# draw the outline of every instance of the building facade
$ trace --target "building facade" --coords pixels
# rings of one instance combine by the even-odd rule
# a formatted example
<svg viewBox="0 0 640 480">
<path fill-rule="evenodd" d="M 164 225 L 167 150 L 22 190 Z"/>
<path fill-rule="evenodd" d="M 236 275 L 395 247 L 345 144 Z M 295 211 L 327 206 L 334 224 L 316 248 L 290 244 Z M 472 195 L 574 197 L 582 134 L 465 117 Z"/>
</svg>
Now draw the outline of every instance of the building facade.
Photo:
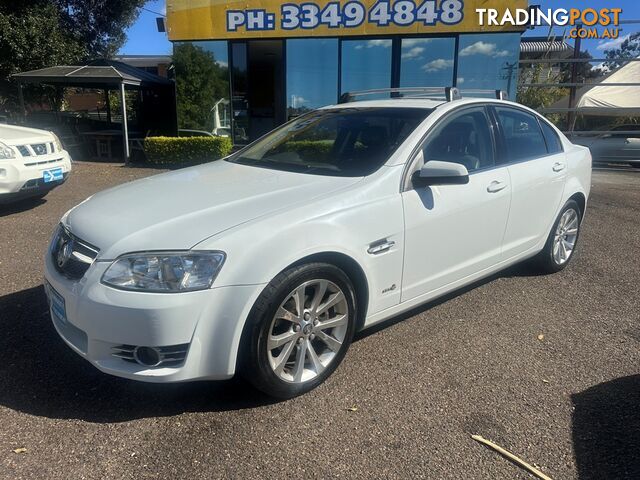
<svg viewBox="0 0 640 480">
<path fill-rule="evenodd" d="M 167 0 L 167 22 L 169 39 L 174 43 L 174 63 L 178 102 L 178 117 L 181 128 L 232 135 L 236 144 L 247 143 L 293 117 L 322 106 L 337 103 L 342 93 L 383 88 L 457 86 L 464 91 L 477 89 L 506 90 L 513 99 L 516 92 L 521 31 L 509 26 L 479 27 L 476 8 L 495 8 L 502 12 L 508 8 L 527 8 L 527 0 L 382 0 L 293 2 L 285 3 L 268 0 L 223 1 L 219 0 Z"/>
</svg>

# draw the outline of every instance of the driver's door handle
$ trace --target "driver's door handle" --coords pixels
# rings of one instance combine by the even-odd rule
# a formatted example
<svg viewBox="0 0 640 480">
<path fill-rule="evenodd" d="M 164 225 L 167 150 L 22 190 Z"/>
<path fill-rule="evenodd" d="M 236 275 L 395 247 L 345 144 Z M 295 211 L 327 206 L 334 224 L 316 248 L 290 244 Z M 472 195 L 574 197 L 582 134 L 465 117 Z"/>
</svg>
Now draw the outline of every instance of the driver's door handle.
<svg viewBox="0 0 640 480">
<path fill-rule="evenodd" d="M 498 181 L 493 181 L 487 188 L 487 192 L 492 193 L 497 193 L 503 190 L 508 187 L 507 183 Z"/>
<path fill-rule="evenodd" d="M 554 172 L 559 172 L 563 171 L 566 167 L 566 164 L 559 162 L 558 162 L 554 164 L 553 169 Z"/>
</svg>

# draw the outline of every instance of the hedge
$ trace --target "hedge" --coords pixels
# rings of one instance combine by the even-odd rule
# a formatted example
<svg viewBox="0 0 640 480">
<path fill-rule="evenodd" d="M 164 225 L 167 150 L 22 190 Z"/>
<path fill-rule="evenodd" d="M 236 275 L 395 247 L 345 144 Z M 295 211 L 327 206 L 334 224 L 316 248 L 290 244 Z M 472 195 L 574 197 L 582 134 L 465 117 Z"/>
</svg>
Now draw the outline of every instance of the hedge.
<svg viewBox="0 0 640 480">
<path fill-rule="evenodd" d="M 147 137 L 144 142 L 144 149 L 147 162 L 155 164 L 193 164 L 209 162 L 222 158 L 230 154 L 233 146 L 230 138 L 226 137 Z"/>
</svg>

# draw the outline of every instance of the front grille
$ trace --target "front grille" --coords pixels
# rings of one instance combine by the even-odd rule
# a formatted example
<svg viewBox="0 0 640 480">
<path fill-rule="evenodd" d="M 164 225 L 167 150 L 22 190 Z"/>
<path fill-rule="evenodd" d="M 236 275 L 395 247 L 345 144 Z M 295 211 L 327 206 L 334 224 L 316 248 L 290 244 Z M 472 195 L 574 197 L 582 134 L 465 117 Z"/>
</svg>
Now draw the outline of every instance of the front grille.
<svg viewBox="0 0 640 480">
<path fill-rule="evenodd" d="M 35 166 L 50 164 L 57 163 L 63 160 L 61 159 L 55 159 L 53 160 L 46 160 L 42 161 L 28 162 L 24 164 L 24 165 L 28 167 Z"/>
<path fill-rule="evenodd" d="M 48 153 L 47 144 L 45 143 L 42 143 L 38 144 L 32 144 L 31 147 L 35 154 L 39 156 L 41 155 L 45 155 Z"/>
<path fill-rule="evenodd" d="M 189 344 L 182 344 L 180 345 L 176 345 L 156 348 L 160 355 L 160 363 L 155 367 L 175 367 L 181 365 L 185 360 L 188 350 Z M 112 347 L 112 356 L 116 357 L 131 363 L 139 363 L 136 357 L 136 350 L 139 346 L 129 345 L 121 345 Z"/>
<path fill-rule="evenodd" d="M 31 154 L 29 150 L 26 146 L 22 145 L 16 147 L 20 153 L 23 157 L 27 157 L 31 156 Z"/>
<path fill-rule="evenodd" d="M 57 271 L 64 275 L 69 279 L 76 280 L 82 278 L 92 264 L 99 253 L 99 249 L 77 238 L 62 226 L 59 226 L 52 241 L 50 249 L 53 263 Z"/>
</svg>

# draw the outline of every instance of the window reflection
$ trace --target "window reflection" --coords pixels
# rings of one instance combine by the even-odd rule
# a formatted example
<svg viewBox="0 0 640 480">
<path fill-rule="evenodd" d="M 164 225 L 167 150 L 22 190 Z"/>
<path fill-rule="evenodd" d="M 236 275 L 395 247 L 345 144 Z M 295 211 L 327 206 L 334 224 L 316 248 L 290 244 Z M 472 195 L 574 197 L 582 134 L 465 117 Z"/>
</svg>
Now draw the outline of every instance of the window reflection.
<svg viewBox="0 0 640 480">
<path fill-rule="evenodd" d="M 212 134 L 222 136 L 230 136 L 230 121 L 231 117 L 229 95 L 229 79 L 227 41 L 206 41 L 204 42 L 180 42 L 174 44 L 173 63 L 175 70 L 178 122 L 183 135 Z"/>
<path fill-rule="evenodd" d="M 343 40 L 342 45 L 341 93 L 391 87 L 391 75 L 392 39 L 376 39 L 374 40 Z M 362 99 L 371 99 L 388 97 L 388 95 L 372 95 Z"/>
<path fill-rule="evenodd" d="M 453 79 L 455 56 L 455 38 L 407 38 L 401 40 L 401 60 L 400 87 L 437 87 L 454 85 Z"/>
<path fill-rule="evenodd" d="M 338 39 L 293 39 L 286 42 L 287 95 L 287 111 L 289 119 L 319 107 L 336 103 L 338 94 L 337 90 L 338 74 Z"/>
<path fill-rule="evenodd" d="M 460 89 L 500 89 L 508 92 L 510 98 L 514 99 L 516 91 L 520 42 L 520 33 L 507 33 L 505 34 L 491 34 L 461 35 L 459 43 L 458 75 L 457 84 Z"/>
</svg>

